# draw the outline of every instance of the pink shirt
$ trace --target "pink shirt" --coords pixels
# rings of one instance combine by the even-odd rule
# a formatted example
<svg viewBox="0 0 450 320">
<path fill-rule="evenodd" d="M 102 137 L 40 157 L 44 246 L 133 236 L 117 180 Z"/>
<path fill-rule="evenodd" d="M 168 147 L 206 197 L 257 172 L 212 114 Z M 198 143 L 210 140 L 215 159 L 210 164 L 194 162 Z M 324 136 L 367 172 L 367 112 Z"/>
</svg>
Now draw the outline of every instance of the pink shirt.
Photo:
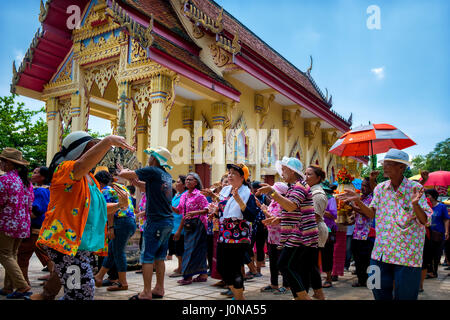
<svg viewBox="0 0 450 320">
<path fill-rule="evenodd" d="M 376 238 L 371 258 L 380 261 L 387 263 L 411 267 L 422 267 L 422 257 L 426 231 L 425 226 L 421 224 L 415 216 L 412 204 L 412 190 L 414 187 L 423 188 L 419 183 L 404 178 L 396 193 L 389 180 L 380 184 L 375 188 L 373 199 L 370 206 L 375 209 Z M 428 226 L 431 222 L 432 211 L 427 202 L 424 194 L 419 201 L 420 207 L 424 210 L 428 218 Z"/>
<path fill-rule="evenodd" d="M 204 195 L 202 195 L 198 189 L 194 189 L 191 194 L 189 191 L 182 194 L 178 208 L 180 214 L 183 214 L 183 219 L 185 216 L 185 214 L 194 211 L 200 211 L 208 208 L 209 203 Z M 205 227 L 206 231 L 208 226 L 207 218 L 207 214 L 203 214 L 192 217 L 197 217 L 201 220 Z"/>
<path fill-rule="evenodd" d="M 281 234 L 280 233 L 281 229 L 279 225 L 274 225 L 270 226 L 271 225 L 267 226 L 268 232 L 268 242 L 269 244 L 273 244 L 280 245 Z M 270 215 L 277 217 L 280 217 L 281 215 L 282 208 L 281 208 L 280 204 L 273 200 L 272 200 L 267 209 Z"/>
<path fill-rule="evenodd" d="M 34 194 L 32 184 L 26 189 L 21 180 L 16 169 L 8 172 L 0 177 L 0 232 L 4 232 L 8 236 L 14 238 L 28 238 L 30 235 L 30 231 L 32 206 L 34 199 Z"/>
</svg>

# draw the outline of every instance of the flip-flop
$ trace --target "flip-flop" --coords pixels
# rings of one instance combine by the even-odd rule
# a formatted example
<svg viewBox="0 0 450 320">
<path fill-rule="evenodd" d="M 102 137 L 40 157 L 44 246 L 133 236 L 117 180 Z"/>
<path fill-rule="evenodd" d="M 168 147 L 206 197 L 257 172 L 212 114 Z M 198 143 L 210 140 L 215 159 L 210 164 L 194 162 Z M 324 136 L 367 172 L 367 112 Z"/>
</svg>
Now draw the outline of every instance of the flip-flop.
<svg viewBox="0 0 450 320">
<path fill-rule="evenodd" d="M 324 288 L 329 288 L 333 287 L 332 282 L 328 281 L 325 281 L 323 285 L 321 286 Z"/>
<path fill-rule="evenodd" d="M 174 272 L 168 276 L 171 278 L 181 277 L 182 275 L 182 273 L 178 273 Z"/>
<path fill-rule="evenodd" d="M 149 299 L 143 299 L 139 298 L 139 294 L 135 294 L 137 295 L 134 295 L 127 300 L 138 300 L 142 301 L 147 300 L 152 301 Z"/>
<path fill-rule="evenodd" d="M 192 280 L 194 282 L 207 282 L 207 278 L 201 277 L 197 277 Z"/>
<path fill-rule="evenodd" d="M 107 290 L 108 291 L 117 291 L 128 290 L 128 285 L 123 285 L 119 282 L 115 282 L 113 285 L 108 287 Z"/>
<path fill-rule="evenodd" d="M 162 299 L 163 297 L 163 295 L 159 295 L 159 294 L 152 293 L 152 298 L 155 299 Z"/>
<path fill-rule="evenodd" d="M 3 289 L 0 289 L 0 295 L 5 296 L 6 296 L 12 293 L 13 292 L 8 292 Z"/>
<path fill-rule="evenodd" d="M 193 280 L 192 280 L 180 279 L 182 280 L 178 280 L 177 283 L 181 285 L 187 285 L 192 284 Z"/>
<path fill-rule="evenodd" d="M 14 291 L 13 293 L 7 295 L 6 298 L 9 299 L 22 299 L 26 296 L 29 296 L 33 294 L 31 291 L 23 292 Z"/>
</svg>

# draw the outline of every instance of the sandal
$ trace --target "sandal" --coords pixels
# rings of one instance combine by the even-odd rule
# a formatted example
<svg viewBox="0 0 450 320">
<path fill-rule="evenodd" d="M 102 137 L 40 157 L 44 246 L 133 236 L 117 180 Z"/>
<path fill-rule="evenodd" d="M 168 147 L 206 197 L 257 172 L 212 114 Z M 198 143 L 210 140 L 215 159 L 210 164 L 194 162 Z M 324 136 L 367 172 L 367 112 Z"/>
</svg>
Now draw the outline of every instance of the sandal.
<svg viewBox="0 0 450 320">
<path fill-rule="evenodd" d="M 286 294 L 290 292 L 290 289 L 288 289 L 284 287 L 281 287 L 275 291 L 274 294 L 277 295 Z"/>
<path fill-rule="evenodd" d="M 151 301 L 151 299 L 143 299 L 139 298 L 139 294 L 135 294 L 137 295 L 134 295 L 127 300 L 147 300 Z"/>
<path fill-rule="evenodd" d="M 123 285 L 119 282 L 115 282 L 113 285 L 107 288 L 107 291 L 117 291 L 128 290 L 128 285 Z"/>
<path fill-rule="evenodd" d="M 155 299 L 162 299 L 163 297 L 163 295 L 159 295 L 159 294 L 152 293 L 152 298 Z"/>
<path fill-rule="evenodd" d="M 225 282 L 222 280 L 216 283 L 211 285 L 211 286 L 216 287 L 220 287 L 222 288 L 226 286 Z"/>
<path fill-rule="evenodd" d="M 5 296 L 6 296 L 12 293 L 14 291 L 5 291 L 4 289 L 0 289 L 0 295 Z"/>
<path fill-rule="evenodd" d="M 182 280 L 178 280 L 177 283 L 181 285 L 187 285 L 192 284 L 193 280 L 181 279 Z"/>
<path fill-rule="evenodd" d="M 328 288 L 333 287 L 332 282 L 328 281 L 325 281 L 322 286 L 324 288 Z"/>
<path fill-rule="evenodd" d="M 269 285 L 267 286 L 260 289 L 260 292 L 274 292 L 275 290 L 279 290 L 272 287 Z"/>
<path fill-rule="evenodd" d="M 171 278 L 174 278 L 182 276 L 182 273 L 174 272 L 168 276 Z"/>
<path fill-rule="evenodd" d="M 195 278 L 191 281 L 196 282 L 207 282 L 207 278 L 198 276 L 198 277 Z"/>
<path fill-rule="evenodd" d="M 29 296 L 33 294 L 31 291 L 23 292 L 14 291 L 14 292 L 7 295 L 6 298 L 9 299 L 24 299 L 24 297 Z"/>
</svg>

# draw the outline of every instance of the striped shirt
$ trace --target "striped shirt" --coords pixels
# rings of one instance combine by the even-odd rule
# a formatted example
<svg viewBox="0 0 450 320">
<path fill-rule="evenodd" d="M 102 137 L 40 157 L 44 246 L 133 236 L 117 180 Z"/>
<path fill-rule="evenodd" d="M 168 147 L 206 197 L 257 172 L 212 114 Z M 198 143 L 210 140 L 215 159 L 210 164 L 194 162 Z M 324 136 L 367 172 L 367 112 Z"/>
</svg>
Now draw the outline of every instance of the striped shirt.
<svg viewBox="0 0 450 320">
<path fill-rule="evenodd" d="M 309 186 L 303 180 L 299 180 L 289 188 L 285 197 L 297 205 L 297 209 L 292 212 L 282 211 L 281 216 L 281 224 L 280 222 L 281 234 L 280 245 L 288 247 L 297 247 L 301 245 L 313 247 L 318 247 L 318 228 L 315 216 L 312 194 Z"/>
</svg>

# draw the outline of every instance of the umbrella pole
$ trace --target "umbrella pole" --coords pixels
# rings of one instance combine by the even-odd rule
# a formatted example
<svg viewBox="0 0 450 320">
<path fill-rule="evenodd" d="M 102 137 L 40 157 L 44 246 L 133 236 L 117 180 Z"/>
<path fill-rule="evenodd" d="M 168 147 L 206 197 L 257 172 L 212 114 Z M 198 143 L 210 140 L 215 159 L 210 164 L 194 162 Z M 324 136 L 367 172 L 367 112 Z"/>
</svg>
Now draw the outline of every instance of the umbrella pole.
<svg viewBox="0 0 450 320">
<path fill-rule="evenodd" d="M 370 141 L 371 147 L 371 153 L 372 167 L 373 172 L 376 168 L 376 165 L 374 160 L 373 149 L 373 144 L 372 140 Z"/>
</svg>

